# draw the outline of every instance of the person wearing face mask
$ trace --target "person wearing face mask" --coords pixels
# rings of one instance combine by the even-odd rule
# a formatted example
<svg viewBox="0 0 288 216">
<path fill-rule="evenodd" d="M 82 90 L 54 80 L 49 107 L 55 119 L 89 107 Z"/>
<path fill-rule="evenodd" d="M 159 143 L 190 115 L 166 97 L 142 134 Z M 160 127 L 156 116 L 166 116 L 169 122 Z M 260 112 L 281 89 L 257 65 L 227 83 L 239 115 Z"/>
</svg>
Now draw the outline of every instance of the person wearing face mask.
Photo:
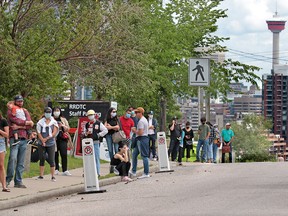
<svg viewBox="0 0 288 216">
<path fill-rule="evenodd" d="M 192 139 L 194 138 L 194 134 L 192 128 L 190 126 L 190 122 L 186 122 L 186 125 L 184 129 L 183 128 L 184 133 L 183 146 L 184 151 L 186 147 L 186 162 L 188 162 L 189 161 L 191 149 L 192 149 L 192 153 L 194 153 L 193 146 L 193 141 Z"/>
<path fill-rule="evenodd" d="M 39 153 L 40 165 L 40 174 L 38 178 L 39 179 L 43 179 L 44 173 L 45 155 L 47 152 L 48 158 L 47 160 L 50 165 L 51 180 L 55 182 L 56 180 L 54 176 L 55 170 L 55 145 L 56 143 L 55 138 L 58 134 L 59 128 L 57 121 L 52 117 L 52 110 L 49 106 L 44 109 L 44 117 L 40 119 L 37 123 L 37 124 L 36 128 L 39 140 L 39 145 L 40 145 L 38 149 Z"/>
<path fill-rule="evenodd" d="M 58 175 L 59 173 L 59 154 L 60 152 L 62 168 L 63 173 L 62 174 L 66 176 L 71 176 L 71 174 L 67 169 L 67 162 L 68 164 L 67 155 L 67 145 L 69 137 L 68 132 L 70 128 L 69 124 L 66 118 L 62 116 L 61 109 L 60 107 L 55 107 L 53 112 L 53 116 L 56 121 L 57 121 L 59 128 L 59 132 L 56 138 L 57 151 L 55 153 L 55 174 Z"/>
<path fill-rule="evenodd" d="M 168 156 L 169 158 L 171 154 L 171 161 L 175 161 L 177 156 L 177 153 L 179 149 L 179 145 L 181 140 L 182 131 L 180 126 L 177 121 L 179 119 L 176 116 L 172 118 L 172 121 L 170 125 L 169 123 L 170 137 L 170 143 L 168 152 Z"/>
<path fill-rule="evenodd" d="M 131 117 L 131 112 L 129 108 L 125 111 L 124 115 L 119 118 L 122 128 L 122 129 L 124 132 L 126 136 L 127 140 L 128 147 L 130 150 L 131 146 L 131 136 L 130 138 L 131 131 L 133 132 L 137 131 L 135 129 L 134 122 Z"/>
<path fill-rule="evenodd" d="M 112 136 L 115 132 L 117 132 L 120 128 L 117 116 L 117 112 L 115 108 L 111 107 L 108 111 L 106 117 L 106 119 L 104 125 L 108 130 L 108 134 L 105 136 L 108 148 L 109 154 L 110 159 L 112 159 L 114 155 L 114 154 L 118 152 L 118 143 L 113 143 Z M 113 173 L 114 171 L 114 166 L 111 166 L 110 169 L 110 173 Z"/>
<path fill-rule="evenodd" d="M 149 140 L 150 152 L 149 154 L 150 156 L 152 152 L 152 159 L 156 161 L 157 159 L 156 153 L 156 149 L 155 145 L 157 137 L 157 131 L 156 131 L 158 124 L 156 119 L 154 118 L 153 117 L 154 112 L 152 111 L 151 110 L 148 114 L 148 134 Z"/>
<path fill-rule="evenodd" d="M 207 162 L 207 151 L 209 139 L 210 133 L 210 128 L 206 123 L 206 118 L 204 117 L 202 117 L 200 121 L 201 121 L 201 125 L 198 128 L 198 133 L 199 137 L 197 146 L 196 151 L 196 161 L 194 162 L 200 162 L 200 157 L 199 152 L 200 154 L 200 148 L 202 147 L 203 154 L 202 157 L 202 162 Z"/>
<path fill-rule="evenodd" d="M 104 137 L 108 132 L 107 128 L 103 125 L 103 123 L 96 119 L 95 116 L 95 111 L 93 110 L 88 110 L 86 114 L 89 120 L 86 124 L 84 133 L 87 138 L 91 138 L 93 139 L 94 151 L 95 160 L 96 164 L 96 168 L 98 175 L 99 177 L 100 175 L 100 143 L 99 139 L 100 137 Z"/>
</svg>

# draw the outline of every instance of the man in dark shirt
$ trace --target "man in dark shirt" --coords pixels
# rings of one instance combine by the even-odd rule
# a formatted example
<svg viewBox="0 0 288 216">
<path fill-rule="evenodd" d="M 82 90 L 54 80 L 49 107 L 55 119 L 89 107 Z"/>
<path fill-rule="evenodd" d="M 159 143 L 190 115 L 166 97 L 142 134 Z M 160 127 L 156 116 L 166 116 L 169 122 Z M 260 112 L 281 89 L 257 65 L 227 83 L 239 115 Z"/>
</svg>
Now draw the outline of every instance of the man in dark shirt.
<svg viewBox="0 0 288 216">
<path fill-rule="evenodd" d="M 174 161 L 176 159 L 179 146 L 181 138 L 181 128 L 177 121 L 178 120 L 176 116 L 174 118 L 173 116 L 172 122 L 173 123 L 169 124 L 170 136 L 170 143 L 168 152 L 168 156 L 169 158 L 171 154 L 171 160 Z"/>
</svg>

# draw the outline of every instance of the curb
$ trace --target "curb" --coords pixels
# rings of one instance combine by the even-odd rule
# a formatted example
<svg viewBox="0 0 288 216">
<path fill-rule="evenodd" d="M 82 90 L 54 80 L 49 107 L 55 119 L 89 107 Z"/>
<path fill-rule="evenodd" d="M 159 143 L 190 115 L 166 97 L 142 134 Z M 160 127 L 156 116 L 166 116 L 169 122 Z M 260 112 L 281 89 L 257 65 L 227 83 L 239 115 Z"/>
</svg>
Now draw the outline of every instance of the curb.
<svg viewBox="0 0 288 216">
<path fill-rule="evenodd" d="M 66 196 L 84 191 L 84 183 L 80 183 L 82 184 L 73 185 L 61 188 L 56 188 L 54 189 L 49 191 L 39 192 L 36 194 L 19 197 L 12 199 L 5 200 L 0 202 L 0 210 L 2 210 L 14 208 L 39 202 L 44 201 L 50 199 L 54 197 L 61 197 Z M 99 181 L 99 187 L 107 186 L 108 185 L 115 184 L 122 181 L 118 178 L 120 177 L 117 176 L 105 179 Z M 158 166 L 154 165 L 154 166 L 149 167 L 150 171 L 150 173 L 155 172 L 158 170 Z M 144 169 L 142 169 L 137 172 L 137 177 L 141 176 L 143 173 Z"/>
</svg>

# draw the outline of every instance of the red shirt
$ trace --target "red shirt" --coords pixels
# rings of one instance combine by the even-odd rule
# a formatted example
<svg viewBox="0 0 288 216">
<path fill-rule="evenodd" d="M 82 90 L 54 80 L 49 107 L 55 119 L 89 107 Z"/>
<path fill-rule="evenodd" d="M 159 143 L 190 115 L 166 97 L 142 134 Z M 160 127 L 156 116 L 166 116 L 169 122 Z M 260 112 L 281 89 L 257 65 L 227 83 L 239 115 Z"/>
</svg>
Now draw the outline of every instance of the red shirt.
<svg viewBox="0 0 288 216">
<path fill-rule="evenodd" d="M 124 132 L 126 136 L 126 138 L 130 138 L 130 136 L 131 128 L 134 127 L 134 121 L 130 118 L 126 118 L 123 116 L 121 116 L 120 119 L 122 129 Z"/>
</svg>

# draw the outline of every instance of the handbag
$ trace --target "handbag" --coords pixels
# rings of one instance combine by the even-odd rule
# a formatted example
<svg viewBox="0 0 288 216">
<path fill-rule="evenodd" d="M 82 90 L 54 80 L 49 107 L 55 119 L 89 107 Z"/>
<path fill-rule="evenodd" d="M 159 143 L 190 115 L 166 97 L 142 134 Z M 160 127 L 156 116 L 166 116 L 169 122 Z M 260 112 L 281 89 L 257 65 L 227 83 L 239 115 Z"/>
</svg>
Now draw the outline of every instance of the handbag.
<svg viewBox="0 0 288 216">
<path fill-rule="evenodd" d="M 64 140 L 68 140 L 69 138 L 68 132 L 62 132 L 62 137 L 60 137 Z"/>
<path fill-rule="evenodd" d="M 119 143 L 120 141 L 124 141 L 126 140 L 126 136 L 123 130 L 122 131 L 122 126 L 120 121 L 118 121 L 120 128 L 118 131 L 113 134 L 112 135 L 112 139 L 113 143 Z"/>
<path fill-rule="evenodd" d="M 229 153 L 230 151 L 230 145 L 222 145 L 222 153 Z"/>
<path fill-rule="evenodd" d="M 218 149 L 220 147 L 221 143 L 219 138 L 215 138 L 213 142 L 213 143 L 217 145 Z"/>
</svg>

